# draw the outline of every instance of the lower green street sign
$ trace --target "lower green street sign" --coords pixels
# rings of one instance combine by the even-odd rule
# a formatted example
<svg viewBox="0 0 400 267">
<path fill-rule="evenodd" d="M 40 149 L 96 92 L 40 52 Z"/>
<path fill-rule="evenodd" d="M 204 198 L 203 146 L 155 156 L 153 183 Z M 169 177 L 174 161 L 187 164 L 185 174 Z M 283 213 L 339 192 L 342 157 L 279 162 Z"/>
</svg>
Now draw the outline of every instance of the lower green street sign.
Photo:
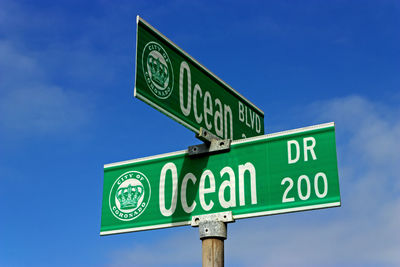
<svg viewBox="0 0 400 267">
<path fill-rule="evenodd" d="M 100 234 L 105 235 L 185 225 L 190 225 L 192 216 L 231 211 L 234 219 L 244 218 L 339 206 L 341 205 L 339 188 L 334 123 L 329 123 L 235 141 L 231 144 L 231 152 L 190 159 L 186 151 L 181 151 L 117 163 L 104 165 L 104 176 L 101 227 Z"/>
</svg>

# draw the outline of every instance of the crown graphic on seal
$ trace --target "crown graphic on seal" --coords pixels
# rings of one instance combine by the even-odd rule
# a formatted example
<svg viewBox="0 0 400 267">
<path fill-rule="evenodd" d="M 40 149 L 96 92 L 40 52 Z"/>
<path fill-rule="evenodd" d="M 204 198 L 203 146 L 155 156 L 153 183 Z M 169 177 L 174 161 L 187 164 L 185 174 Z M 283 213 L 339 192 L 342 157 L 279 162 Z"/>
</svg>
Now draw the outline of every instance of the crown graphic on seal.
<svg viewBox="0 0 400 267">
<path fill-rule="evenodd" d="M 159 58 L 156 58 L 149 54 L 147 62 L 150 68 L 152 74 L 151 79 L 160 86 L 164 87 L 165 82 L 168 78 L 168 67 L 159 60 Z"/>
<path fill-rule="evenodd" d="M 117 190 L 117 198 L 120 204 L 120 208 L 123 209 L 133 209 L 137 207 L 139 199 L 143 194 L 144 191 L 142 186 L 139 185 L 133 186 L 129 184 L 127 187 L 123 187 Z"/>
</svg>

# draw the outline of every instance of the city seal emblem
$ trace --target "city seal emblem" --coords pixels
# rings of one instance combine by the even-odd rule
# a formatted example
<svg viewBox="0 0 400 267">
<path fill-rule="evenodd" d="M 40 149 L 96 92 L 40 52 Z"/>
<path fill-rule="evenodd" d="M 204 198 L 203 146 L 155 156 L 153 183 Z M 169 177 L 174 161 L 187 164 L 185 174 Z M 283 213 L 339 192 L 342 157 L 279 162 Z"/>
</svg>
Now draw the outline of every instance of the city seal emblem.
<svg viewBox="0 0 400 267">
<path fill-rule="evenodd" d="M 172 65 L 170 59 L 168 55 L 161 45 L 152 41 L 147 43 L 143 50 L 142 57 L 142 66 L 145 79 L 148 86 L 151 92 L 157 97 L 161 99 L 167 99 L 171 95 L 173 88 L 173 81 L 174 83 Z"/>
<path fill-rule="evenodd" d="M 109 196 L 109 206 L 112 214 L 118 219 L 124 221 L 129 221 L 134 219 L 140 216 L 144 211 L 148 205 L 150 198 L 151 192 L 150 183 L 145 175 L 137 171 L 130 171 L 121 175 L 114 183 L 111 189 Z"/>
</svg>

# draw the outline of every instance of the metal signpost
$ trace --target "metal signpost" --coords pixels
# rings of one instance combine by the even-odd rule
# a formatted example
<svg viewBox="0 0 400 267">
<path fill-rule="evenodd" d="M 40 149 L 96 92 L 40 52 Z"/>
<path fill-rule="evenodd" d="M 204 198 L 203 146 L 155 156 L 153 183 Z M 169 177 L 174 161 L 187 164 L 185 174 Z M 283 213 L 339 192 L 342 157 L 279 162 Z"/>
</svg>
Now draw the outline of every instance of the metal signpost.
<svg viewBox="0 0 400 267">
<path fill-rule="evenodd" d="M 264 113 L 240 94 L 216 76 L 154 28 L 138 16 L 137 21 L 136 69 L 135 88 L 134 95 L 138 98 L 195 132 L 198 133 L 201 127 L 207 130 L 222 139 L 230 139 L 235 140 L 264 134 Z"/>
<path fill-rule="evenodd" d="M 135 96 L 192 130 L 204 144 L 189 147 L 187 151 L 181 151 L 104 165 L 104 174 L 101 224 L 100 235 L 107 235 L 187 225 L 198 227 L 202 244 L 202 254 L 203 266 L 224 266 L 224 241 L 227 237 L 227 224 L 237 219 L 341 206 L 337 165 L 334 122 L 272 134 L 264 135 L 264 113 L 138 16 L 137 18 L 137 38 Z"/>
<path fill-rule="evenodd" d="M 237 219 L 314 209 L 340 206 L 340 202 L 334 124 L 329 123 L 305 128 L 234 141 L 231 146 L 230 152 L 195 158 L 191 158 L 186 151 L 182 151 L 128 161 L 109 164 L 104 166 L 104 178 L 101 229 L 101 235 L 113 234 L 195 224 L 205 215 L 214 214 L 221 214 L 227 218 L 232 214 L 233 219 Z"/>
</svg>

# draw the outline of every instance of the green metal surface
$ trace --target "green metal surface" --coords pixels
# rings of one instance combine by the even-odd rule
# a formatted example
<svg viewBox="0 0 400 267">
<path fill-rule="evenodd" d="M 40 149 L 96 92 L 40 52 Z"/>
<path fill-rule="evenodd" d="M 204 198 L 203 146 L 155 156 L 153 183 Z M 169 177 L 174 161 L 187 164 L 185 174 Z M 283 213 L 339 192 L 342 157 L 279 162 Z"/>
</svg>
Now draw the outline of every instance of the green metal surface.
<svg viewBox="0 0 400 267">
<path fill-rule="evenodd" d="M 330 123 L 279 133 L 266 135 L 232 142 L 231 152 L 191 159 L 186 152 L 182 151 L 129 161 L 105 165 L 104 174 L 101 231 L 101 235 L 153 229 L 190 224 L 192 215 L 200 215 L 227 211 L 231 211 L 235 219 L 330 207 L 340 206 L 340 198 L 334 124 Z"/>
<path fill-rule="evenodd" d="M 138 17 L 137 26 L 136 63 L 135 96 L 193 131 L 197 134 L 201 126 L 223 139 L 231 139 L 235 140 L 264 134 L 264 113 L 221 80 L 142 19 Z"/>
</svg>

